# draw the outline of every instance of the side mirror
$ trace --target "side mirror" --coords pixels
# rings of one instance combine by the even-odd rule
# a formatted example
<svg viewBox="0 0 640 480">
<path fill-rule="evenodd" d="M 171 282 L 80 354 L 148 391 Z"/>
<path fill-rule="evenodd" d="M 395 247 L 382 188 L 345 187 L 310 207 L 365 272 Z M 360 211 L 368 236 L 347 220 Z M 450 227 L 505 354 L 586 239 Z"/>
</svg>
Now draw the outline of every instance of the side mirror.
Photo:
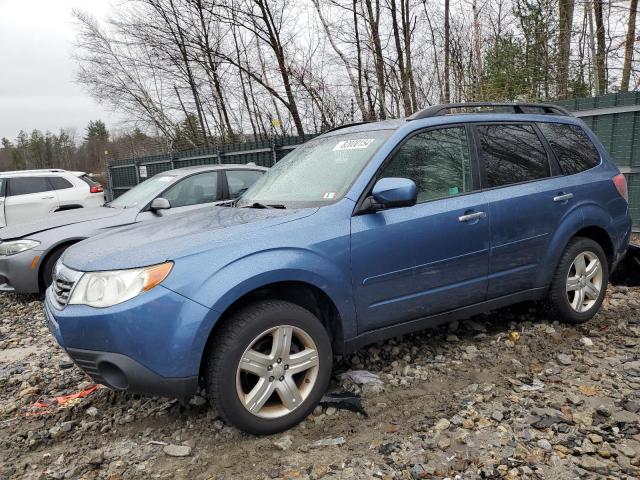
<svg viewBox="0 0 640 480">
<path fill-rule="evenodd" d="M 166 199 L 161 197 L 157 197 L 151 202 L 150 209 L 153 212 L 161 210 L 166 210 L 171 208 L 170 202 Z"/>
<path fill-rule="evenodd" d="M 411 206 L 415 205 L 417 198 L 417 188 L 415 184 L 412 180 L 405 178 L 382 178 L 376 182 L 372 190 L 372 194 L 369 198 L 369 210 L 376 210 Z"/>
</svg>

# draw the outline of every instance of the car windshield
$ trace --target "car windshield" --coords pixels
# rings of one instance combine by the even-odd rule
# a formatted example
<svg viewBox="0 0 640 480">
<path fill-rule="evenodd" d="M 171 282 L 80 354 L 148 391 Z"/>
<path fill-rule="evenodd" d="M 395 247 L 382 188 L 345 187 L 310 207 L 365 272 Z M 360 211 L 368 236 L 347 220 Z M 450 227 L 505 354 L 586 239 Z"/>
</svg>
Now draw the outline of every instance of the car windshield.
<svg viewBox="0 0 640 480">
<path fill-rule="evenodd" d="M 125 208 L 140 207 L 145 205 L 155 198 L 161 192 L 171 184 L 177 176 L 173 175 L 159 174 L 136 186 L 126 192 L 108 204 L 108 206 L 116 208 Z"/>
<path fill-rule="evenodd" d="M 237 207 L 260 207 L 292 208 L 320 206 L 332 203 L 342 198 L 373 155 L 390 135 L 393 130 L 377 130 L 316 138 L 298 147 L 279 162 L 251 186 L 237 203 Z"/>
</svg>

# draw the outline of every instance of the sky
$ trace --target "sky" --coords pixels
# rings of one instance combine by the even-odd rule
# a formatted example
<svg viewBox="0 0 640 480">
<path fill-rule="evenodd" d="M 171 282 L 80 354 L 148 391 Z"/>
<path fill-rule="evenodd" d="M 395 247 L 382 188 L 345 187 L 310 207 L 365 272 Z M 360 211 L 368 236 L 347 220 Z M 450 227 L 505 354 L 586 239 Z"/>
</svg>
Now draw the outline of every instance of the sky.
<svg viewBox="0 0 640 480">
<path fill-rule="evenodd" d="M 81 8 L 99 18 L 106 17 L 110 8 L 110 0 L 0 0 L 0 138 L 6 137 L 13 141 L 21 129 L 30 132 L 35 129 L 57 133 L 62 128 L 75 128 L 80 138 L 89 120 L 101 119 L 110 127 L 117 126 L 120 117 L 97 103 L 75 82 L 76 64 L 73 58 L 74 26 L 71 12 L 73 8 Z"/>
</svg>

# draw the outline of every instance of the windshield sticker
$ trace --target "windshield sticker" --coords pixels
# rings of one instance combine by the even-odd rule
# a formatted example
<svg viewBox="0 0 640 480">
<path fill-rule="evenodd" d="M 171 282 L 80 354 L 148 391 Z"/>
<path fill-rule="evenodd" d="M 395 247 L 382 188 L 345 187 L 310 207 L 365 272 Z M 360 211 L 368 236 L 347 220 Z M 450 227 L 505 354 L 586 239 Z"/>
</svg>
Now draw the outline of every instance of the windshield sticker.
<svg viewBox="0 0 640 480">
<path fill-rule="evenodd" d="M 325 192 L 322 197 L 323 199 L 328 200 L 334 199 L 336 196 L 336 192 Z"/>
<path fill-rule="evenodd" d="M 346 140 L 338 142 L 332 151 L 352 150 L 357 149 L 365 149 L 369 147 L 376 139 L 354 139 L 352 140 Z"/>
<path fill-rule="evenodd" d="M 162 182 L 170 182 L 173 178 L 174 177 L 168 176 L 158 177 L 157 181 Z"/>
</svg>

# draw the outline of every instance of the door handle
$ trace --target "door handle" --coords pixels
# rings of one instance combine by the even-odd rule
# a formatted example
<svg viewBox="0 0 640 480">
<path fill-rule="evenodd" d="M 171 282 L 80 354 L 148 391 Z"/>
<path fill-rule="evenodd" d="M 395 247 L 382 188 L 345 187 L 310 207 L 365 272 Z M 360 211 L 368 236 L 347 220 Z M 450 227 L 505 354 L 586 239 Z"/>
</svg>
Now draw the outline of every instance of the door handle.
<svg viewBox="0 0 640 480">
<path fill-rule="evenodd" d="M 44 196 L 46 197 L 41 197 L 41 199 L 52 199 L 55 197 L 53 196 Z"/>
<path fill-rule="evenodd" d="M 569 200 L 573 198 L 575 194 L 571 193 L 567 193 L 565 194 L 561 193 L 553 198 L 553 201 L 556 202 L 564 202 Z"/>
<path fill-rule="evenodd" d="M 463 215 L 457 219 L 461 222 L 467 222 L 475 220 L 482 219 L 486 218 L 486 213 L 481 211 L 477 212 Z"/>
</svg>

